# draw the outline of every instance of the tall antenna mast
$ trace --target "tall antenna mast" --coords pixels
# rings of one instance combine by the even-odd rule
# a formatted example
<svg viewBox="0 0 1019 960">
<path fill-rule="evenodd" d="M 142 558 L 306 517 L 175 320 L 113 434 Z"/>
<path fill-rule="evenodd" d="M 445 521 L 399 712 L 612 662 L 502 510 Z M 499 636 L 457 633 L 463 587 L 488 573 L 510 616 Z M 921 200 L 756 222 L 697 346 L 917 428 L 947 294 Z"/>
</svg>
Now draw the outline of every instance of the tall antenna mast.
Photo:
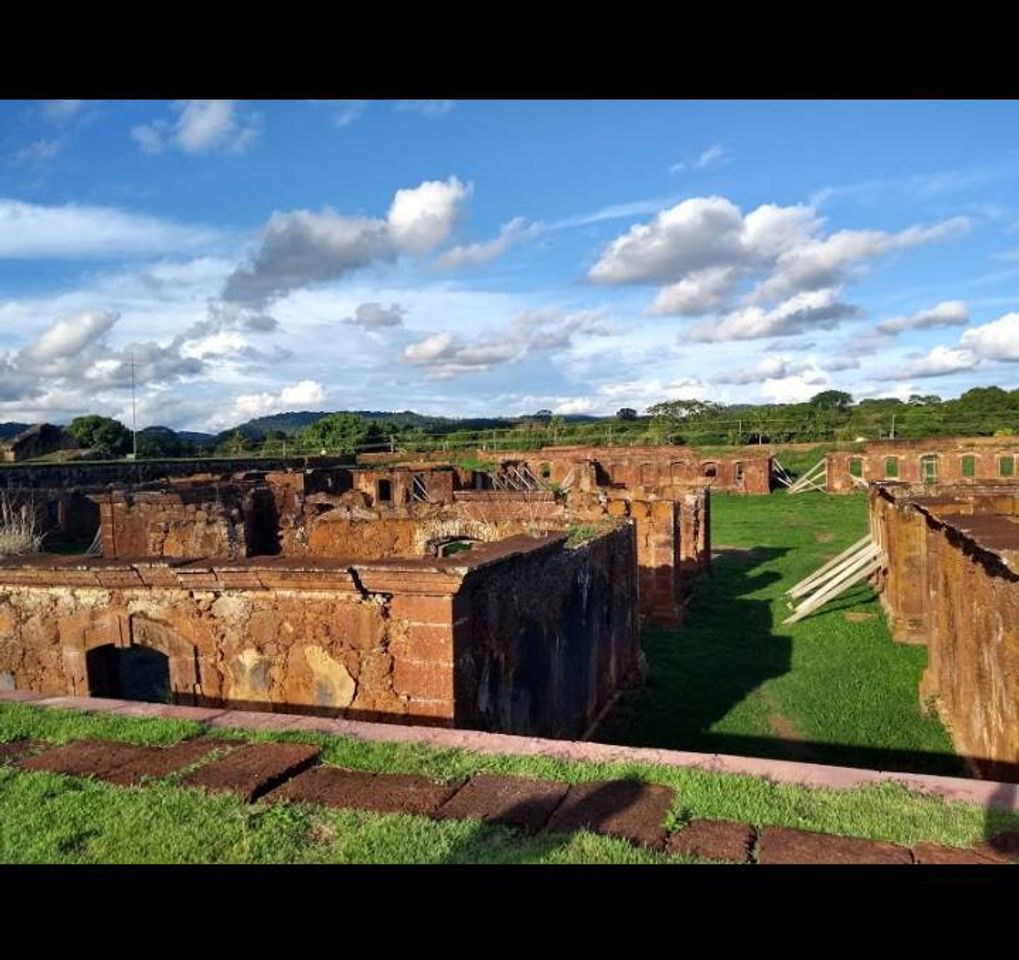
<svg viewBox="0 0 1019 960">
<path fill-rule="evenodd" d="M 132 420 L 133 450 L 132 459 L 137 459 L 137 428 L 136 405 L 135 372 L 135 355 L 132 350 L 130 364 L 131 370 L 132 408 Z"/>
</svg>

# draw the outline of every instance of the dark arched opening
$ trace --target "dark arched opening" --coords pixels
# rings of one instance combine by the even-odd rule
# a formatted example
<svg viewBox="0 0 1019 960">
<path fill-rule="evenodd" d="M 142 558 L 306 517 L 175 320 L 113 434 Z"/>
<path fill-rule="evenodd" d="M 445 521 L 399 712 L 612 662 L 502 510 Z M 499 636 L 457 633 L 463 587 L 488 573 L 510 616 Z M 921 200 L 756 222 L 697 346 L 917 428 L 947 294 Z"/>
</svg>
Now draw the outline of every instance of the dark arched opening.
<svg viewBox="0 0 1019 960">
<path fill-rule="evenodd" d="M 169 665 L 169 659 L 165 654 L 145 646 L 135 645 L 122 648 L 109 644 L 91 649 L 86 656 L 86 662 L 89 690 L 92 696 L 140 701 L 166 703 L 172 701 Z"/>
</svg>

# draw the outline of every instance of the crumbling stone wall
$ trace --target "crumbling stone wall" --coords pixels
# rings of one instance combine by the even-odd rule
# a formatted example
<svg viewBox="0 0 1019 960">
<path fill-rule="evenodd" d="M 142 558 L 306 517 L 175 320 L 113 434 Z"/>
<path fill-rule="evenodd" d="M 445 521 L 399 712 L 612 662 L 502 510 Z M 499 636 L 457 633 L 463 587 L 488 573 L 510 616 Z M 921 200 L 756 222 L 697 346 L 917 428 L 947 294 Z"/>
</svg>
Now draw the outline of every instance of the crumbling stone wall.
<svg viewBox="0 0 1019 960">
<path fill-rule="evenodd" d="M 28 563 L 0 562 L 0 685 L 55 694 L 110 695 L 108 675 L 89 666 L 92 651 L 145 646 L 166 656 L 173 699 L 178 703 L 314 712 L 368 719 L 482 727 L 507 732 L 580 736 L 631 672 L 638 658 L 632 528 L 624 525 L 574 549 L 565 547 L 565 536 L 511 538 L 452 558 L 348 564 L 323 560 L 300 563 L 278 557 L 208 562 L 126 561 L 37 558 Z M 525 698 L 534 709 L 479 709 L 476 685 L 469 677 L 481 669 L 480 643 L 490 656 L 502 656 L 509 697 Z M 606 671 L 581 690 L 575 682 L 553 702 L 547 700 L 549 678 L 580 664 Z M 520 653 L 521 636 L 536 637 L 542 641 Z M 503 690 L 497 684 L 491 691 L 498 702 Z"/>
<path fill-rule="evenodd" d="M 1014 482 L 1019 475 L 1019 438 L 985 437 L 981 438 L 937 438 L 873 442 L 854 452 L 835 452 L 827 455 L 827 492 L 847 492 L 858 489 L 854 476 L 867 482 L 892 481 L 913 485 L 940 486 L 977 486 L 991 481 Z M 924 461 L 931 457 L 937 478 L 930 482 L 924 474 Z"/>
<path fill-rule="evenodd" d="M 524 463 L 535 476 L 558 485 L 576 478 L 578 467 L 586 462 L 595 464 L 599 485 L 658 491 L 665 496 L 664 488 L 703 485 L 717 491 L 760 495 L 769 493 L 771 488 L 772 458 L 757 447 L 741 447 L 723 456 L 705 454 L 691 447 L 663 445 L 659 446 L 605 447 L 566 446 L 524 451 L 491 451 L 480 449 L 460 454 L 471 460 L 496 463 L 513 462 Z M 394 454 L 363 454 L 358 456 L 358 463 L 364 465 L 402 462 Z M 422 463 L 451 460 L 451 453 L 438 451 L 430 454 L 414 454 L 409 457 Z"/>
<path fill-rule="evenodd" d="M 956 488 L 949 494 L 926 498 L 904 489 L 877 486 L 871 494 L 873 528 L 888 557 L 888 570 L 881 594 L 897 637 L 928 645 L 928 665 L 920 684 L 921 699 L 933 699 L 958 751 L 978 774 L 996 779 L 1019 779 L 1019 489 L 976 491 Z"/>
<path fill-rule="evenodd" d="M 458 725 L 481 729 L 578 738 L 599 718 L 621 688 L 638 680 L 642 669 L 635 605 L 636 569 L 633 527 L 625 524 L 579 548 L 565 549 L 555 541 L 543 549 L 513 556 L 503 563 L 468 575 L 456 603 L 456 695 Z"/>
</svg>

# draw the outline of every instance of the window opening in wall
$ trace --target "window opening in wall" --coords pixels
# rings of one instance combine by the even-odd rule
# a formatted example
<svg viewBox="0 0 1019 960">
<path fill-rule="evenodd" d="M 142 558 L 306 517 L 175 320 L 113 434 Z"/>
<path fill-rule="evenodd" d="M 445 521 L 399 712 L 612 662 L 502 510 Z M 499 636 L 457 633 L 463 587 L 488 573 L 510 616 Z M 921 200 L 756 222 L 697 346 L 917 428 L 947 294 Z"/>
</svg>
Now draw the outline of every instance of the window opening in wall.
<svg viewBox="0 0 1019 960">
<path fill-rule="evenodd" d="M 862 478 L 863 474 L 863 462 L 862 458 L 851 458 L 849 461 L 849 473 L 851 477 Z"/>
<path fill-rule="evenodd" d="M 549 462 L 544 462 L 540 464 L 540 475 L 542 479 L 549 479 L 551 475 L 551 466 Z"/>
<path fill-rule="evenodd" d="M 920 462 L 921 468 L 921 480 L 925 483 L 933 483 L 938 481 L 938 457 L 935 455 L 927 455 L 922 457 Z"/>
<path fill-rule="evenodd" d="M 710 478 L 714 478 L 718 476 L 718 464 L 714 462 L 710 462 L 703 465 L 703 476 Z"/>
<path fill-rule="evenodd" d="M 1013 455 L 1005 455 L 999 457 L 999 475 L 1003 477 L 1010 477 L 1014 475 L 1015 469 L 1015 459 Z"/>
<path fill-rule="evenodd" d="M 438 546 L 438 556 L 442 557 L 446 557 L 471 550 L 474 544 L 473 541 L 466 539 L 457 539 Z"/>
<path fill-rule="evenodd" d="M 380 502 L 391 502 L 392 498 L 392 490 L 391 483 L 389 480 L 381 479 L 377 481 L 377 500 Z"/>
<path fill-rule="evenodd" d="M 736 483 L 742 482 L 744 478 L 744 463 L 738 460 L 734 465 L 734 477 Z"/>
<path fill-rule="evenodd" d="M 95 696 L 148 702 L 169 703 L 172 699 L 168 657 L 159 651 L 138 644 L 122 648 L 107 644 L 88 651 L 86 658 L 86 668 L 90 695 Z"/>
<path fill-rule="evenodd" d="M 964 455 L 961 460 L 961 473 L 963 477 L 974 477 L 975 475 L 976 458 L 972 455 Z"/>
<path fill-rule="evenodd" d="M 896 479 L 899 475 L 899 466 L 897 457 L 891 456 L 884 459 L 884 474 L 887 479 Z"/>
</svg>

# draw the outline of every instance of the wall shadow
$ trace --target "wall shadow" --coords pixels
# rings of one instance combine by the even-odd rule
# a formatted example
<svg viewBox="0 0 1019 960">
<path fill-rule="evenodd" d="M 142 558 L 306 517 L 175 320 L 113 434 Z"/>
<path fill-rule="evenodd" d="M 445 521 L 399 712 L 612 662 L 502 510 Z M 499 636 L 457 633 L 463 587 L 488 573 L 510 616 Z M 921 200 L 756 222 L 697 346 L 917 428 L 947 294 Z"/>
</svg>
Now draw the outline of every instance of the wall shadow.
<svg viewBox="0 0 1019 960">
<path fill-rule="evenodd" d="M 800 761 L 892 771 L 967 776 L 976 771 L 981 778 L 1019 782 L 1019 764 L 994 764 L 992 770 L 986 759 L 961 757 L 956 754 L 882 748 L 807 740 L 794 729 L 777 729 L 774 736 L 756 736 L 714 731 L 710 728 L 767 681 L 790 671 L 792 640 L 775 633 L 771 597 L 758 599 L 749 596 L 782 577 L 778 572 L 755 569 L 789 552 L 789 548 L 764 546 L 750 549 L 720 550 L 710 578 L 699 578 L 693 585 L 690 613 L 678 631 L 647 626 L 642 638 L 650 672 L 645 687 L 623 696 L 592 737 L 599 742 Z M 871 588 L 863 583 L 825 609 L 827 613 L 850 608 L 868 597 Z"/>
<path fill-rule="evenodd" d="M 707 730 L 766 681 L 789 672 L 791 665 L 791 639 L 774 635 L 770 600 L 750 598 L 751 594 L 782 578 L 777 571 L 754 572 L 755 568 L 789 552 L 785 547 L 758 547 L 751 550 L 719 551 L 710 577 L 698 578 L 692 586 L 690 603 L 695 609 L 677 632 L 648 625 L 642 639 L 649 670 L 645 687 L 625 696 L 596 732 L 596 740 L 623 744 L 664 746 L 708 752 L 717 750 Z"/>
</svg>

